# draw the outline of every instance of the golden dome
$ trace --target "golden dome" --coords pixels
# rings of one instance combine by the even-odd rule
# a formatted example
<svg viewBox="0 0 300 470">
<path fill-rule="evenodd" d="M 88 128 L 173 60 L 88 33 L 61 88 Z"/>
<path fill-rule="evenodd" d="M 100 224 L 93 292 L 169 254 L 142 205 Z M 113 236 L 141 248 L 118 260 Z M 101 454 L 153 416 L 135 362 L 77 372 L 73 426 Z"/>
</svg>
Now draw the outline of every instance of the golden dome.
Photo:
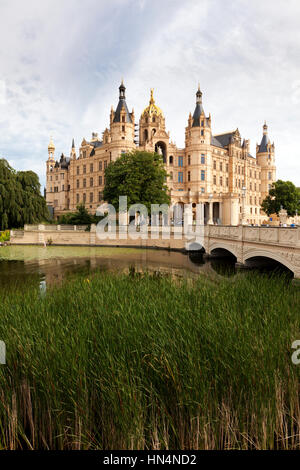
<svg viewBox="0 0 300 470">
<path fill-rule="evenodd" d="M 145 108 L 142 114 L 142 116 L 148 115 L 153 116 L 162 116 L 163 118 L 163 113 L 161 109 L 157 106 L 155 105 L 155 101 L 153 95 L 153 89 L 151 89 L 151 93 L 149 105 Z"/>
<path fill-rule="evenodd" d="M 50 142 L 48 146 L 48 150 L 50 151 L 51 150 L 55 150 L 55 146 L 52 139 L 52 135 L 50 138 Z"/>
</svg>

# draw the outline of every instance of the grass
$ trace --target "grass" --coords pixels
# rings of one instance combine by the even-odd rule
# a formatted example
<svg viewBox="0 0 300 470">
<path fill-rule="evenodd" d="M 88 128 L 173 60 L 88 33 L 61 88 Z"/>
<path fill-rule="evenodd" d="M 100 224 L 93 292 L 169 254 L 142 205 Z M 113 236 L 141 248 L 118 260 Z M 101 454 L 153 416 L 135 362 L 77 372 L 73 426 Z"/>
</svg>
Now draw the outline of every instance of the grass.
<svg viewBox="0 0 300 470">
<path fill-rule="evenodd" d="M 29 282 L 26 290 L 13 286 L 7 289 L 0 288 L 1 303 L 0 339 L 6 342 L 8 364 L 0 366 L 0 448 L 7 449 L 295 449 L 300 447 L 300 415 L 299 382 L 300 367 L 291 363 L 291 343 L 300 337 L 300 290 L 281 278 L 275 278 L 249 273 L 235 279 L 214 280 L 202 277 L 197 280 L 173 280 L 169 277 L 103 274 L 96 272 L 88 278 L 78 275 L 67 280 L 60 286 L 52 286 L 45 295 Z"/>
</svg>

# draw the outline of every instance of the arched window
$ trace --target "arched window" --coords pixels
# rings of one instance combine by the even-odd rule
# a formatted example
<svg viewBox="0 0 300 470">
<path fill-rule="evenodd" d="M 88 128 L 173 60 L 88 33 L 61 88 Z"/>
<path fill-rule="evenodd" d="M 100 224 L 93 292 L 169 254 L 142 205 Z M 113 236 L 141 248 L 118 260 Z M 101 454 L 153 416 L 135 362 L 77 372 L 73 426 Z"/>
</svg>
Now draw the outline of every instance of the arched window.
<svg viewBox="0 0 300 470">
<path fill-rule="evenodd" d="M 155 117 L 153 117 L 152 120 L 153 123 L 157 122 L 156 121 Z"/>
<path fill-rule="evenodd" d="M 172 165 L 173 165 L 173 156 L 170 156 L 169 159 L 169 164 Z"/>
</svg>

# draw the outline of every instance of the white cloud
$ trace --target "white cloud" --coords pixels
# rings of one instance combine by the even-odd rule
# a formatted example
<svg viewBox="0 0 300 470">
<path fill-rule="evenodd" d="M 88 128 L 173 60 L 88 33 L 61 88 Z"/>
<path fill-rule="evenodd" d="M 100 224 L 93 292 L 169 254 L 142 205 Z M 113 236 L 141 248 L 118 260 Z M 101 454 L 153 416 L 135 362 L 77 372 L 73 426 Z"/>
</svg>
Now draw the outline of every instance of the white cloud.
<svg viewBox="0 0 300 470">
<path fill-rule="evenodd" d="M 217 133 L 238 127 L 244 137 L 251 139 L 251 151 L 255 154 L 255 142 L 261 138 L 263 120 L 268 120 L 271 139 L 275 141 L 279 177 L 292 180 L 300 186 L 300 140 L 299 129 L 300 73 L 300 31 L 298 27 L 300 4 L 293 0 L 260 0 L 227 2 L 223 0 L 182 1 L 176 0 L 114 0 L 107 2 L 96 0 L 42 0 L 28 0 L 22 4 L 17 0 L 1 0 L 0 5 L 1 24 L 0 37 L 0 62 L 2 73 L 0 80 L 0 155 L 8 158 L 18 168 L 36 170 L 44 183 L 49 135 L 53 135 L 58 154 L 63 151 L 68 154 L 73 136 L 78 146 L 83 136 L 89 137 L 92 131 L 102 132 L 109 123 L 110 106 L 117 104 L 118 85 L 121 77 L 125 78 L 128 105 L 135 108 L 137 118 L 149 99 L 149 89 L 154 86 L 157 103 L 163 109 L 172 138 L 179 146 L 184 146 L 184 132 L 189 112 L 194 109 L 196 87 L 200 79 L 206 113 L 211 112 L 213 129 Z"/>
</svg>

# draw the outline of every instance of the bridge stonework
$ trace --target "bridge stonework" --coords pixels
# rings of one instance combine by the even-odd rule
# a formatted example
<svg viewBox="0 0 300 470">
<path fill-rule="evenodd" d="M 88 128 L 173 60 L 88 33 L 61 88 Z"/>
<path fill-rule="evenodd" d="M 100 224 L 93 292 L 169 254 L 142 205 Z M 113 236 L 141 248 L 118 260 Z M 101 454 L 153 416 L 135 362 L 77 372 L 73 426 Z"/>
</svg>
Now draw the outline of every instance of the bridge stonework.
<svg viewBox="0 0 300 470">
<path fill-rule="evenodd" d="M 236 257 L 238 263 L 245 264 L 254 258 L 269 258 L 278 262 L 285 266 L 293 272 L 295 277 L 300 279 L 300 227 L 294 228 L 270 227 L 227 226 L 205 226 L 204 247 L 208 254 L 213 255 L 215 250 L 223 249 L 228 251 Z"/>
</svg>

